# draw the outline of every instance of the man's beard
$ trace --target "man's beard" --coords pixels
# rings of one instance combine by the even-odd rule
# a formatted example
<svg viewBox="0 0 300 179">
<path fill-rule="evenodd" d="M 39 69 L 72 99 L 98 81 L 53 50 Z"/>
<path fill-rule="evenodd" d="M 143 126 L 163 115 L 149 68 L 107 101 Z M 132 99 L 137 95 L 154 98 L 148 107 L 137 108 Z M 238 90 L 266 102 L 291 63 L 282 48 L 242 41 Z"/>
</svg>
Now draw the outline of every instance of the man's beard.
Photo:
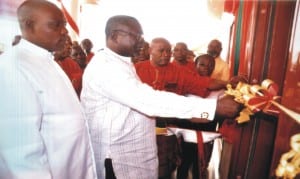
<svg viewBox="0 0 300 179">
<path fill-rule="evenodd" d="M 215 58 L 219 56 L 219 53 L 215 51 L 208 51 L 207 53 Z"/>
</svg>

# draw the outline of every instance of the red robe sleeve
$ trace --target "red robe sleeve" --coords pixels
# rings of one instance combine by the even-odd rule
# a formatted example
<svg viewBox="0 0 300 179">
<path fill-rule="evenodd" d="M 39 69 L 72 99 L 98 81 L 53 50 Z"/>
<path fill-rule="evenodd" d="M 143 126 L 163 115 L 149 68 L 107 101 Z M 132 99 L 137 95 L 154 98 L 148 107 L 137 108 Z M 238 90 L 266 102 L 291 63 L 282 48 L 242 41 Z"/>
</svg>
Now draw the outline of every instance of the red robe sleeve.
<svg viewBox="0 0 300 179">
<path fill-rule="evenodd" d="M 201 77 L 195 72 L 186 69 L 180 68 L 172 64 L 168 64 L 167 66 L 161 67 L 155 67 L 151 65 L 150 61 L 144 61 L 135 64 L 136 71 L 142 82 L 146 83 L 154 88 L 154 89 L 172 92 L 180 95 L 193 94 L 202 97 L 206 97 L 209 92 L 207 88 L 211 79 L 207 77 Z"/>
</svg>

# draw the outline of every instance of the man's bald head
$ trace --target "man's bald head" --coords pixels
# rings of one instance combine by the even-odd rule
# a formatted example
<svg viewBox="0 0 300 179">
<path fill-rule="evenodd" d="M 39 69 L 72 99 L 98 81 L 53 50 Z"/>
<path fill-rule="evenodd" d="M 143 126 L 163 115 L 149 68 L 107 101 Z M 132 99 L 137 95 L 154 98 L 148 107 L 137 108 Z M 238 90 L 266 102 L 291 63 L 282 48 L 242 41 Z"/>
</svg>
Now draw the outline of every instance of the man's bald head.
<svg viewBox="0 0 300 179">
<path fill-rule="evenodd" d="M 184 49 L 188 50 L 187 44 L 183 42 L 178 42 L 177 44 L 176 42 L 175 48 L 178 47 L 182 48 L 180 49 Z"/>
<path fill-rule="evenodd" d="M 154 38 L 151 42 L 149 50 L 150 54 L 150 61 L 153 65 L 158 66 L 166 66 L 169 64 L 172 52 L 171 51 L 171 45 L 169 41 L 167 39 L 163 38 Z"/>
<path fill-rule="evenodd" d="M 170 42 L 166 39 L 161 37 L 156 38 L 152 39 L 150 46 L 151 47 L 158 44 L 163 44 L 161 43 L 166 44 L 167 44 L 171 46 Z"/>
<path fill-rule="evenodd" d="M 58 7 L 54 4 L 50 2 L 43 0 L 26 0 L 18 7 L 17 12 L 18 21 L 19 21 L 21 28 L 22 29 L 27 26 L 30 22 L 35 20 L 40 14 L 37 12 L 40 12 L 42 10 L 51 8 L 54 9 L 58 9 Z"/>
<path fill-rule="evenodd" d="M 213 39 L 213 41 L 212 39 L 208 45 L 207 52 L 207 53 L 211 55 L 216 58 L 216 57 L 220 56 L 222 49 L 222 44 L 219 40 L 215 39 Z"/>
<path fill-rule="evenodd" d="M 186 43 L 182 42 L 177 42 L 173 50 L 173 54 L 174 60 L 180 63 L 181 64 L 186 64 L 188 61 L 187 54 L 188 56 L 188 48 Z"/>
<path fill-rule="evenodd" d="M 18 19 L 22 35 L 22 38 L 26 39 L 32 43 L 45 49 L 52 52 L 63 48 L 68 32 L 66 28 L 66 21 L 64 15 L 60 9 L 54 4 L 48 1 L 44 0 L 26 0 L 18 7 L 17 12 Z"/>
</svg>

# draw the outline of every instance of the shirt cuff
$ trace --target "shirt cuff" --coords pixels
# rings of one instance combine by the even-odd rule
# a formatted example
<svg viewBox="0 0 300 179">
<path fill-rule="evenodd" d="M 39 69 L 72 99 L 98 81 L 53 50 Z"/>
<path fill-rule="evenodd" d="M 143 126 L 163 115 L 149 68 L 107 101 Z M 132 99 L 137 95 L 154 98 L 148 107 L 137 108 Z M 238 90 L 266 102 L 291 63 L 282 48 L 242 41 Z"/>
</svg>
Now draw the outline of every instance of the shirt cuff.
<svg viewBox="0 0 300 179">
<path fill-rule="evenodd" d="M 189 98 L 193 98 L 195 104 L 194 105 L 194 117 L 199 118 L 203 118 L 212 121 L 214 120 L 216 108 L 217 103 L 217 99 L 202 98 L 197 96 L 189 96 Z"/>
</svg>

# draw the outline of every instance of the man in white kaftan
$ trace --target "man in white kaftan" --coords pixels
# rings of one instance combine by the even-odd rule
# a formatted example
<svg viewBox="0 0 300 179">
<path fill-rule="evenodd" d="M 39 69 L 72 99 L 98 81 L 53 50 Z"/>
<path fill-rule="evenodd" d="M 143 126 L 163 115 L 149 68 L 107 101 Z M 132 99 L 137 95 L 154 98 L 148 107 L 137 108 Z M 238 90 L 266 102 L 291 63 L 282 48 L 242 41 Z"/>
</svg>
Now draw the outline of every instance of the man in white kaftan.
<svg viewBox="0 0 300 179">
<path fill-rule="evenodd" d="M 104 179 L 106 174 L 104 163 L 106 158 L 111 159 L 113 170 L 108 173 L 114 173 L 117 179 L 157 179 L 158 175 L 158 164 L 156 140 L 155 127 L 155 117 L 200 118 L 205 119 L 206 122 L 214 118 L 215 113 L 221 112 L 222 100 L 210 99 L 201 99 L 189 98 L 166 92 L 153 90 L 151 87 L 141 82 L 131 61 L 133 54 L 138 51 L 141 43 L 143 43 L 141 26 L 135 18 L 123 15 L 118 15 L 110 18 L 107 23 L 105 28 L 106 36 L 106 44 L 107 48 L 96 53 L 86 68 L 83 77 L 83 86 L 81 96 L 81 101 L 84 107 L 90 129 L 93 148 L 95 155 L 97 174 L 99 179 Z M 235 115 L 238 111 L 236 107 L 238 104 L 231 99 L 226 101 L 231 103 L 225 106 L 235 107 L 221 114 L 231 114 Z"/>
<path fill-rule="evenodd" d="M 154 91 L 151 87 L 141 82 L 136 74 L 130 58 L 121 56 L 106 48 L 96 54 L 85 70 L 83 78 L 83 87 L 81 99 L 86 112 L 90 128 L 93 147 L 95 155 L 98 177 L 104 179 L 104 162 L 105 158 L 111 158 L 115 172 L 117 178 L 123 178 L 156 179 L 158 166 L 156 141 L 155 126 L 155 120 L 150 116 L 162 116 L 169 117 L 190 118 L 197 116 L 207 115 L 211 121 L 214 116 L 216 105 L 216 99 L 199 100 L 191 99 L 170 93 L 158 91 Z"/>
<path fill-rule="evenodd" d="M 11 50 L 6 52 L 0 56 L 0 129 L 1 133 L 0 138 L 0 178 L 9 179 L 15 178 L 42 179 L 42 178 L 73 179 L 96 178 L 94 173 L 92 152 L 85 117 L 79 101 L 69 79 L 55 61 L 49 52 L 22 39 L 20 43 Z"/>
<path fill-rule="evenodd" d="M 3 53 L 0 57 L 0 169 L 0 179 L 96 179 L 95 165 L 91 143 L 89 136 L 86 119 L 78 98 L 69 79 L 60 67 L 55 61 L 51 53 L 59 48 L 64 46 L 67 32 L 64 17 L 61 11 L 53 4 L 46 1 L 34 0 L 30 0 L 23 3 L 18 11 L 18 16 L 20 20 L 22 33 L 22 38 L 20 42 Z"/>
</svg>

